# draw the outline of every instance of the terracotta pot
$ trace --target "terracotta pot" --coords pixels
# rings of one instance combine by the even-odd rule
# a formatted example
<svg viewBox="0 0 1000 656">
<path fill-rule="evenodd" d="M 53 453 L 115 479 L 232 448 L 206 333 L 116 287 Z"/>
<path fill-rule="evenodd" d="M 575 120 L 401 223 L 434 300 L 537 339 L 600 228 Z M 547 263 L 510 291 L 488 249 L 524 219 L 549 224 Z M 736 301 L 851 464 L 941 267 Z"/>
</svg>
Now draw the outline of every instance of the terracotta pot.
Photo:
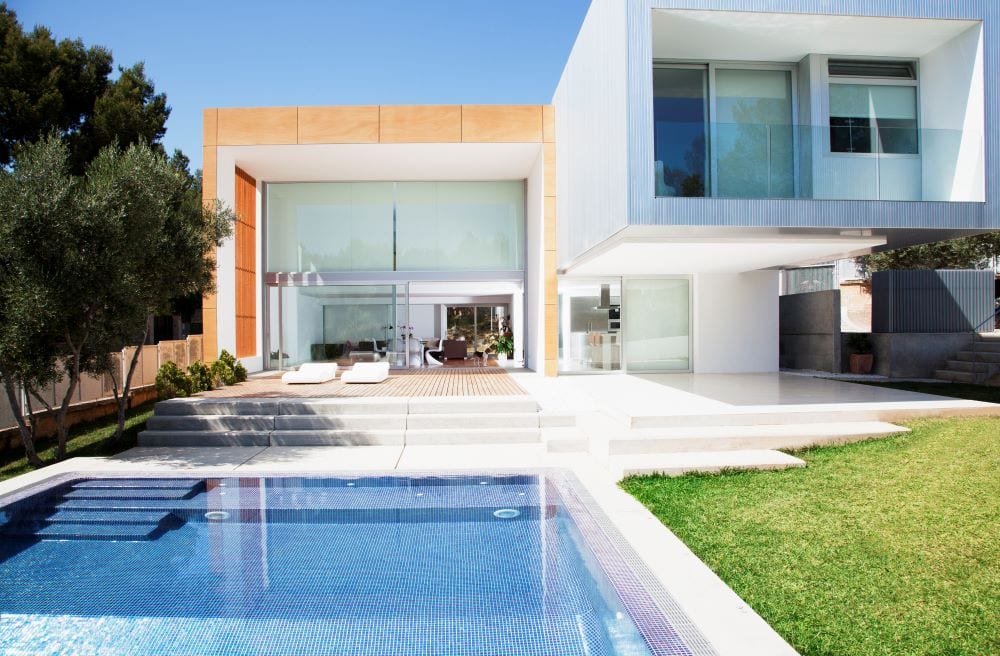
<svg viewBox="0 0 1000 656">
<path fill-rule="evenodd" d="M 873 367 L 874 357 L 870 352 L 866 354 L 851 354 L 849 357 L 851 373 L 858 374 L 867 374 L 871 373 Z"/>
</svg>

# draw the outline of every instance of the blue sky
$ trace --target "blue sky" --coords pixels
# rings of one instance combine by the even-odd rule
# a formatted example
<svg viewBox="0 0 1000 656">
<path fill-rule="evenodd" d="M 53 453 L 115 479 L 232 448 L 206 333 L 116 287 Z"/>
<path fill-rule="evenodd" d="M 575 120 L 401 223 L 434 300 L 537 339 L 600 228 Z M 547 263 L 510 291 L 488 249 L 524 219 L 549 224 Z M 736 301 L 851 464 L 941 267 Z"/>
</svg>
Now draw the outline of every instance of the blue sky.
<svg viewBox="0 0 1000 656">
<path fill-rule="evenodd" d="M 112 51 L 116 64 L 129 65 L 142 60 L 158 91 L 166 92 L 172 111 L 164 141 L 168 151 L 180 147 L 191 160 L 193 169 L 201 166 L 201 110 L 206 107 L 347 104 L 545 103 L 550 100 L 590 0 L 286 0 L 278 2 L 215 0 L 7 0 L 26 30 L 37 24 L 48 26 L 56 38 L 81 38 L 86 45 L 103 45 Z"/>
</svg>

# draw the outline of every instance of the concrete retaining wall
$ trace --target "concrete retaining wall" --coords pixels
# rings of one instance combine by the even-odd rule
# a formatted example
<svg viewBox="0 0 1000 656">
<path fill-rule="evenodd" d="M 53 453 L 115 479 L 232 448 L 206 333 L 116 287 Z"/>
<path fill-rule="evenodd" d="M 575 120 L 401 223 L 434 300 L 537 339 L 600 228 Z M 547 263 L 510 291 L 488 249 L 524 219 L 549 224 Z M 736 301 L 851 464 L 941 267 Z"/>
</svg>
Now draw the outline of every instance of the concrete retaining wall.
<svg viewBox="0 0 1000 656">
<path fill-rule="evenodd" d="M 974 337 L 974 333 L 875 333 L 871 335 L 875 357 L 873 373 L 894 378 L 932 378 L 935 370 L 943 368 L 945 361 L 952 358 L 958 351 L 970 349 Z M 843 349 L 846 358 L 847 349 Z M 846 363 L 843 370 L 847 370 Z"/>
<path fill-rule="evenodd" d="M 781 296 L 779 302 L 779 363 L 781 368 L 817 370 L 838 373 L 842 370 L 841 360 L 842 356 L 841 321 L 840 317 L 841 301 L 839 290 L 822 291 Z"/>
</svg>

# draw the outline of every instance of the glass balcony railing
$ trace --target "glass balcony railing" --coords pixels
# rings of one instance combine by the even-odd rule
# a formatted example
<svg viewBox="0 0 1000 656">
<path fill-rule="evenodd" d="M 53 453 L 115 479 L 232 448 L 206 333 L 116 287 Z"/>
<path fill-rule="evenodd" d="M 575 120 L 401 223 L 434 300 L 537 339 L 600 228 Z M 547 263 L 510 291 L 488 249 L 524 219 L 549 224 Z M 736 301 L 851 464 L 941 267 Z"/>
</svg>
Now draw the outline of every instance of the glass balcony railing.
<svg viewBox="0 0 1000 656">
<path fill-rule="evenodd" d="M 982 135 L 960 130 L 919 129 L 905 126 L 869 125 L 867 119 L 831 126 L 800 126 L 753 123 L 690 123 L 657 121 L 655 125 L 655 194 L 659 197 L 764 198 L 851 200 L 937 201 L 983 201 L 984 151 Z"/>
</svg>

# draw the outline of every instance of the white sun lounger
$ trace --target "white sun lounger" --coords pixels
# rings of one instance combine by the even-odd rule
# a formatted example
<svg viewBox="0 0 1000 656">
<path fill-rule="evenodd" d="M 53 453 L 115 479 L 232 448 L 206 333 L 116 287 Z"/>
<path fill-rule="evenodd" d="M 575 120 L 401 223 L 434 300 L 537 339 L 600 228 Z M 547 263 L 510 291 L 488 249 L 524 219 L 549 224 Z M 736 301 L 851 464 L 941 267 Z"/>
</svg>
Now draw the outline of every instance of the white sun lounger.
<svg viewBox="0 0 1000 656">
<path fill-rule="evenodd" d="M 360 362 L 353 365 L 352 369 L 344 372 L 341 376 L 342 383 L 379 383 L 384 381 L 389 377 L 389 362 L 374 362 L 372 363 Z"/>
<path fill-rule="evenodd" d="M 314 384 L 327 382 L 334 379 L 336 375 L 338 367 L 337 363 L 317 363 L 309 362 L 301 365 L 297 371 L 289 371 L 282 375 L 282 382 L 288 384 Z"/>
</svg>

